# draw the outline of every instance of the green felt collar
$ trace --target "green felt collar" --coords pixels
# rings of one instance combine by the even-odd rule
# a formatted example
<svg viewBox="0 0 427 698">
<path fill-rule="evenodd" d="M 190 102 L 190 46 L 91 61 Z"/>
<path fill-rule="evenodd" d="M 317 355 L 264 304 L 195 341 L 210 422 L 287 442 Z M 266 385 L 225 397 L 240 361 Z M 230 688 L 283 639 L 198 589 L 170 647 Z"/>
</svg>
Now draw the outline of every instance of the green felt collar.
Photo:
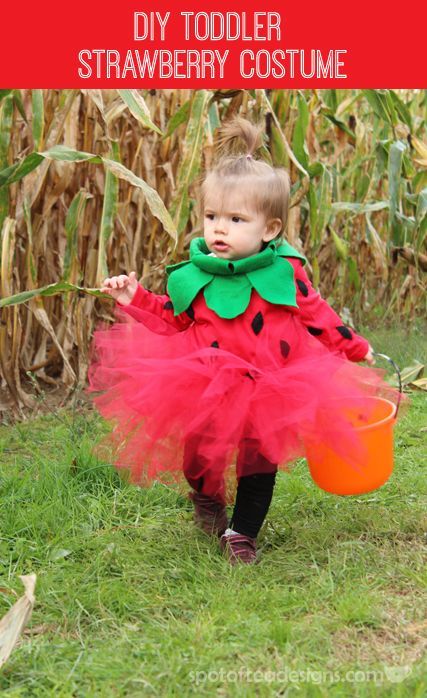
<svg viewBox="0 0 427 698">
<path fill-rule="evenodd" d="M 253 288 L 265 300 L 274 304 L 290 305 L 296 307 L 296 293 L 293 267 L 285 257 L 298 257 L 305 265 L 306 259 L 287 242 L 278 243 L 271 241 L 266 248 L 257 254 L 238 260 L 229 260 L 211 256 L 204 238 L 194 238 L 190 244 L 190 260 L 165 267 L 169 276 L 167 290 L 174 307 L 174 314 L 178 315 L 187 309 L 201 289 L 204 289 L 204 295 L 207 306 L 222 318 L 231 319 L 243 313 L 248 306 Z"/>
</svg>

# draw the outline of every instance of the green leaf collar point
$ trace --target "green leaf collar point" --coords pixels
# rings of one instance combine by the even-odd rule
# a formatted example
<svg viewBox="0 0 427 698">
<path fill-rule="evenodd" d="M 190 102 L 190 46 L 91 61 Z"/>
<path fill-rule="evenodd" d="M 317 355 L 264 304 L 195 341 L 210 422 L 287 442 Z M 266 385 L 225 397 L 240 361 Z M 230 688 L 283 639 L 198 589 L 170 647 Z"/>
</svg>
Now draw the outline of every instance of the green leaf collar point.
<svg viewBox="0 0 427 698">
<path fill-rule="evenodd" d="M 306 259 L 287 242 L 277 243 L 272 241 L 259 253 L 242 259 L 234 260 L 223 259 L 210 255 L 204 238 L 194 238 L 190 244 L 190 260 L 166 267 L 168 278 L 167 290 L 174 307 L 174 314 L 177 315 L 185 311 L 200 291 L 204 288 L 204 295 L 207 306 L 219 316 L 225 319 L 232 319 L 245 312 L 249 304 L 253 288 L 265 300 L 271 303 L 297 307 L 293 266 L 285 259 L 289 256 L 299 258 L 305 265 Z"/>
<path fill-rule="evenodd" d="M 225 279 L 224 276 L 218 275 L 213 278 L 212 282 L 207 285 L 205 289 L 204 294 L 206 305 L 218 315 L 225 319 L 233 319 L 245 311 L 250 301 L 252 287 L 250 281 L 245 275 L 231 276 Z"/>
<path fill-rule="evenodd" d="M 168 267 L 166 269 L 169 275 L 167 290 L 174 307 L 174 315 L 178 315 L 186 310 L 199 292 L 204 287 L 211 282 L 214 277 L 213 274 L 209 274 L 195 266 L 190 262 L 186 262 L 181 264 L 175 265 L 172 268 Z"/>
</svg>

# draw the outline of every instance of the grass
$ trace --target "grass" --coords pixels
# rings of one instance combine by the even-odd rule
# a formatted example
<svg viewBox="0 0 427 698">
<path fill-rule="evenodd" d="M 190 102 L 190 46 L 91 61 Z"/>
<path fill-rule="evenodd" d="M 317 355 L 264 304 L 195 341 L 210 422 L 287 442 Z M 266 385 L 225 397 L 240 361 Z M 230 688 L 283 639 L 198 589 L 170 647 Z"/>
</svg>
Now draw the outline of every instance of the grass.
<svg viewBox="0 0 427 698">
<path fill-rule="evenodd" d="M 426 688 L 425 505 L 426 486 L 422 463 L 425 453 L 425 395 L 413 391 L 411 409 L 398 424 L 395 433 L 396 468 L 389 482 L 381 490 L 359 497 L 341 498 L 326 494 L 311 482 L 304 462 L 299 462 L 289 475 L 281 472 L 270 512 L 260 537 L 261 563 L 254 568 L 231 568 L 221 556 L 216 543 L 193 527 L 190 503 L 175 490 L 156 483 L 149 490 L 133 487 L 122 480 L 113 469 L 92 457 L 90 447 L 106 427 L 95 412 L 86 407 L 0 428 L 1 489 L 0 586 L 0 615 L 4 614 L 23 590 L 17 575 L 37 572 L 36 605 L 28 629 L 0 675 L 0 689 L 5 696 L 247 696 L 425 696 Z M 392 356 L 401 365 L 425 360 L 419 335 L 364 331 L 376 349 Z"/>
</svg>

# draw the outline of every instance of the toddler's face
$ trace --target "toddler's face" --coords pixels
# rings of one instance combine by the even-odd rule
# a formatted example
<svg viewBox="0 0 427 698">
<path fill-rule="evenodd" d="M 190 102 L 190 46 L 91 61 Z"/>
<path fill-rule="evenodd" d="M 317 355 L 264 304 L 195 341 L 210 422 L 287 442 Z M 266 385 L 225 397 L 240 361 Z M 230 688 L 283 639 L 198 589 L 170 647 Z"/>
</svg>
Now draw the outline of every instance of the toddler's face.
<svg viewBox="0 0 427 698">
<path fill-rule="evenodd" d="M 256 254 L 261 250 L 262 243 L 272 240 L 280 232 L 281 223 L 278 218 L 268 222 L 264 215 L 251 207 L 249 202 L 241 195 L 237 194 L 230 196 L 220 196 L 211 194 L 206 197 L 204 212 L 204 238 L 208 248 L 212 252 L 219 258 L 237 260 Z"/>
</svg>

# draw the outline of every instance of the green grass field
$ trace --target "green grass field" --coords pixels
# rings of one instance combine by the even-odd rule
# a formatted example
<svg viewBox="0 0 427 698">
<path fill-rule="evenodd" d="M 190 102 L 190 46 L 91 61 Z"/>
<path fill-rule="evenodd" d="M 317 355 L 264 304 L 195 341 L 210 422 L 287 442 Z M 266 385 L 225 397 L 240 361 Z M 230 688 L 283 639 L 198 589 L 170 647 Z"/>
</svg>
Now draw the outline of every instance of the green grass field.
<svg viewBox="0 0 427 698">
<path fill-rule="evenodd" d="M 427 695 L 425 559 L 426 464 L 426 393 L 412 391 L 412 406 L 395 430 L 396 468 L 389 482 L 381 490 L 359 497 L 340 498 L 324 493 L 312 483 L 303 460 L 289 474 L 281 473 L 269 515 L 260 536 L 261 561 L 258 566 L 233 568 L 222 558 L 216 542 L 194 528 L 190 503 L 175 490 L 157 483 L 146 491 L 124 483 L 110 466 L 99 462 L 89 453 L 92 445 L 106 426 L 94 411 L 82 406 L 0 429 L 1 488 L 0 589 L 0 617 L 23 591 L 18 574 L 38 573 L 35 610 L 23 638 L 0 674 L 0 689 L 5 696 L 268 696 L 423 696 Z M 391 355 L 401 366 L 426 359 L 420 333 L 364 332 L 376 350 Z"/>
</svg>

